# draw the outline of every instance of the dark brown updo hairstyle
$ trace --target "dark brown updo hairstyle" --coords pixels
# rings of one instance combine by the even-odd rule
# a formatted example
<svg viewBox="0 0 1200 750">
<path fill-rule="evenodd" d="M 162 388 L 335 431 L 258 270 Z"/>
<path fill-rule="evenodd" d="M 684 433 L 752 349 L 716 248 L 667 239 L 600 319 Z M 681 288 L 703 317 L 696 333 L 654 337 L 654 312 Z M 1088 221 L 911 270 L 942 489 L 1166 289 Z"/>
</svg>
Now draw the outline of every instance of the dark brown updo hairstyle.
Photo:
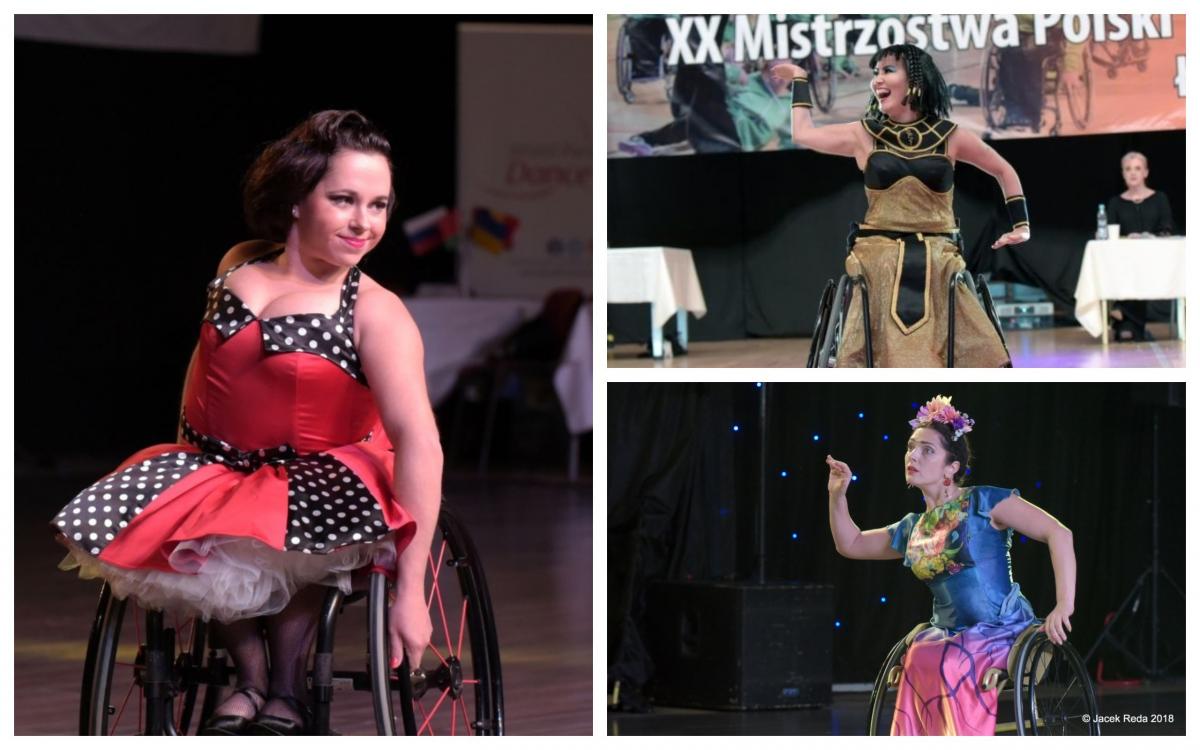
<svg viewBox="0 0 1200 750">
<path fill-rule="evenodd" d="M 380 130 L 359 112 L 352 110 L 325 110 L 311 116 L 282 138 L 268 145 L 257 158 L 246 174 L 243 187 L 243 209 L 246 222 L 255 236 L 275 242 L 284 242 L 294 220 L 291 209 L 311 192 L 326 173 L 330 157 L 340 150 L 347 150 L 380 154 L 386 158 L 392 171 L 390 143 Z M 389 219 L 395 205 L 394 188 L 390 188 L 387 214 Z"/>
<path fill-rule="evenodd" d="M 953 440 L 954 428 L 947 424 L 935 421 L 920 426 L 932 428 L 941 438 L 942 446 L 949 455 L 947 464 L 957 461 L 961 464 L 953 479 L 954 483 L 961 485 L 969 467 L 972 456 L 967 435 L 963 434 L 957 440 Z"/>
</svg>

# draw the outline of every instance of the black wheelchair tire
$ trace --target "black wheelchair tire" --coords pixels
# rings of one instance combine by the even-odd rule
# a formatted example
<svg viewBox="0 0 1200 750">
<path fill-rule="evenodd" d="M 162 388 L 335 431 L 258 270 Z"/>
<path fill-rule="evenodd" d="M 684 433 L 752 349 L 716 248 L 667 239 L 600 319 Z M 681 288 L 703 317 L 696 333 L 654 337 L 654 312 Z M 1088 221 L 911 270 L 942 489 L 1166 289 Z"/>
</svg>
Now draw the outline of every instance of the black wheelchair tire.
<svg viewBox="0 0 1200 750">
<path fill-rule="evenodd" d="M 1016 671 L 1014 675 L 1014 710 L 1017 735 L 1039 735 L 1036 705 L 1037 684 L 1028 671 L 1038 652 L 1047 647 L 1054 649 L 1057 656 L 1063 657 L 1082 686 L 1087 712 L 1094 718 L 1098 712 L 1098 704 L 1090 678 L 1077 652 L 1069 642 L 1059 647 L 1052 644 L 1044 632 L 1039 632 L 1026 640 L 1018 657 Z M 1093 719 L 1086 723 L 1087 735 L 1100 736 L 1100 724 Z"/>
</svg>

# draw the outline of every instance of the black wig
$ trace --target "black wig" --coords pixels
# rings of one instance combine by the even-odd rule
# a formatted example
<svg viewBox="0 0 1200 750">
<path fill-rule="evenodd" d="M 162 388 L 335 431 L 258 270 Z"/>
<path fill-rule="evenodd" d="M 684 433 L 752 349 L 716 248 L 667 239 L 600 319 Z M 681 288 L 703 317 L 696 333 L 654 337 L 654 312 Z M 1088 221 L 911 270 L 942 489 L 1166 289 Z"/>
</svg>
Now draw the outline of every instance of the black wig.
<svg viewBox="0 0 1200 750">
<path fill-rule="evenodd" d="M 907 71 L 910 87 L 915 92 L 911 95 L 905 91 L 905 103 L 923 116 L 931 116 L 944 119 L 950 114 L 951 104 L 948 88 L 943 77 L 933 60 L 927 52 L 911 44 L 898 44 L 881 49 L 872 56 L 869 67 L 873 70 L 881 58 L 890 57 L 904 61 Z M 866 117 L 877 119 L 883 117 L 873 91 L 869 96 Z"/>
</svg>

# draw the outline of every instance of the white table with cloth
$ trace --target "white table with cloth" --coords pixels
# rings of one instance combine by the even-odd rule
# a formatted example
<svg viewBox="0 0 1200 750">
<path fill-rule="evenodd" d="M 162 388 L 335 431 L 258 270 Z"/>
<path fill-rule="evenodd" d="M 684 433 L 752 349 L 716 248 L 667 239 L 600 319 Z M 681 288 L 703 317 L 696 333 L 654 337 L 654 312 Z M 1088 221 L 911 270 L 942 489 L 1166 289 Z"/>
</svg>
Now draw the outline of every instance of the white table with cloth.
<svg viewBox="0 0 1200 750">
<path fill-rule="evenodd" d="M 466 365 L 483 362 L 491 350 L 524 323 L 537 315 L 541 308 L 542 300 L 518 298 L 460 298 L 444 297 L 426 298 L 416 297 L 403 300 L 421 335 L 425 353 L 425 373 L 431 402 L 436 406 L 451 394 L 460 372 Z"/>
<path fill-rule="evenodd" d="M 556 392 L 563 408 L 570 437 L 568 460 L 568 477 L 572 480 L 578 479 L 580 436 L 593 429 L 592 390 L 593 385 L 592 302 L 585 302 L 576 316 L 559 364 L 553 377 Z"/>
<path fill-rule="evenodd" d="M 494 347 L 541 311 L 543 300 L 518 298 L 493 298 L 416 297 L 404 299 L 404 303 L 421 333 L 425 354 L 425 373 L 431 402 L 436 406 L 452 393 L 460 372 L 469 365 L 484 362 Z M 592 305 L 587 301 L 577 314 L 554 376 L 555 389 L 572 439 L 568 470 L 573 479 L 577 474 L 578 452 L 578 436 L 592 430 Z"/>
<path fill-rule="evenodd" d="M 1087 242 L 1075 293 L 1076 302 L 1075 315 L 1083 327 L 1093 336 L 1101 337 L 1104 346 L 1108 346 L 1108 301 L 1124 299 L 1176 299 L 1173 324 L 1178 338 L 1185 339 L 1186 259 L 1184 237 L 1172 238 L 1097 240 Z"/>
<path fill-rule="evenodd" d="M 665 247 L 638 247 L 634 248 L 610 248 L 607 253 L 607 303 L 614 304 L 650 303 L 651 351 L 655 359 L 663 356 L 662 327 L 675 315 L 679 345 L 685 350 L 687 346 L 687 315 L 689 311 L 699 319 L 706 314 L 707 310 L 690 250 Z"/>
</svg>

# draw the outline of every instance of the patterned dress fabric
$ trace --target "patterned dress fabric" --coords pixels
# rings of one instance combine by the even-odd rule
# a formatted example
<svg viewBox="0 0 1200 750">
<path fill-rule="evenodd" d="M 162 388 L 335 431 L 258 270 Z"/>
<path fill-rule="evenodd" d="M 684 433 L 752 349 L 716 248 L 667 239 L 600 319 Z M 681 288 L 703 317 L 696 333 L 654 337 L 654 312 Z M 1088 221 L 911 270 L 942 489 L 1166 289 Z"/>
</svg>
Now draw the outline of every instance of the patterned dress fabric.
<svg viewBox="0 0 1200 750">
<path fill-rule="evenodd" d="M 354 345 L 354 311 L 360 275 L 356 267 L 347 271 L 336 312 L 258 318 L 226 284 L 241 264 L 211 282 L 194 365 L 181 414 L 183 442 L 151 446 L 126 459 L 115 470 L 76 495 L 51 522 L 69 554 L 62 567 L 79 569 L 80 577 L 107 579 L 117 596 L 134 598 L 143 606 L 229 622 L 281 611 L 298 588 L 310 584 L 336 585 L 349 592 L 351 571 L 368 566 L 394 571 L 397 553 L 410 541 L 416 525 L 394 494 L 394 452 L 384 433 Z M 271 261 L 282 249 L 249 262 Z"/>
<path fill-rule="evenodd" d="M 953 210 L 953 164 L 947 155 L 948 140 L 956 126 L 951 122 L 930 117 L 907 125 L 889 119 L 860 121 L 874 141 L 864 169 L 868 209 L 844 263 L 847 275 L 867 278 L 874 365 L 886 367 L 945 367 L 947 359 L 949 292 L 951 276 L 966 267 L 957 244 L 945 235 L 958 230 Z M 955 301 L 956 323 L 955 365 L 959 367 L 999 367 L 1011 364 L 1007 349 L 978 300 L 960 287 Z M 866 363 L 861 300 L 856 293 L 851 302 L 836 363 L 837 367 L 863 367 Z M 905 315 L 904 295 L 916 296 L 920 313 L 912 320 Z"/>
<path fill-rule="evenodd" d="M 1013 530 L 1000 531 L 991 526 L 991 508 L 1011 495 L 1019 495 L 1018 490 L 984 486 L 965 489 L 958 499 L 920 514 L 913 512 L 888 527 L 893 548 L 904 555 L 904 564 L 929 587 L 934 599 L 931 627 L 919 633 L 906 653 L 891 730 L 892 735 L 992 735 L 995 729 L 998 691 L 984 691 L 979 684 L 989 668 L 1007 669 L 1008 654 L 1017 637 L 1030 625 L 1039 622 L 1018 584 L 1012 580 L 1010 552 Z"/>
</svg>

